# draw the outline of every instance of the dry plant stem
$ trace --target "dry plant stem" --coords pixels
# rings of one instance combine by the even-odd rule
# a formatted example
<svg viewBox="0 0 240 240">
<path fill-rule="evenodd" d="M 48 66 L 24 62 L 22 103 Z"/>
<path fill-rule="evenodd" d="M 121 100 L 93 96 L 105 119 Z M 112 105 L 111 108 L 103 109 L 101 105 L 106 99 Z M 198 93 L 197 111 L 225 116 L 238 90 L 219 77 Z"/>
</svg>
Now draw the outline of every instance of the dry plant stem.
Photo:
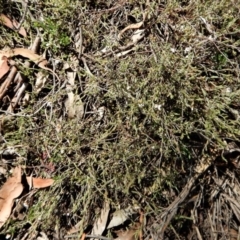
<svg viewBox="0 0 240 240">
<path fill-rule="evenodd" d="M 83 42 L 82 29 L 81 25 L 79 26 L 80 40 L 79 53 L 78 58 L 80 59 L 82 55 L 83 49 L 83 44 L 82 46 Z"/>
<path fill-rule="evenodd" d="M 7 115 L 9 117 L 31 117 L 34 115 L 28 115 L 13 113 L 7 111 L 1 110 L 0 109 L 0 113 L 5 113 L 5 115 Z"/>
<path fill-rule="evenodd" d="M 83 234 L 80 240 L 83 240 L 87 238 L 93 238 L 105 240 L 114 240 L 112 238 L 108 238 L 103 236 L 91 235 L 89 235 Z M 74 234 L 71 235 L 66 236 L 63 238 L 68 238 L 66 239 L 77 237 L 80 235 Z"/>
<path fill-rule="evenodd" d="M 8 90 L 9 87 L 15 76 L 17 72 L 17 68 L 14 66 L 13 66 L 8 76 L 2 85 L 0 89 L 0 100 L 2 100 L 2 99 L 5 95 Z"/>
<path fill-rule="evenodd" d="M 18 32 L 21 27 L 26 17 L 27 12 L 28 8 L 28 1 L 29 0 L 25 1 L 25 4 L 24 8 L 25 7 L 23 15 L 18 27 L 16 29 Z M 23 4 L 21 5 L 23 6 Z"/>
<path fill-rule="evenodd" d="M 88 66 L 85 58 L 83 57 L 80 59 L 82 60 L 86 71 L 89 75 L 94 77 L 94 76 L 91 72 Z"/>
<path fill-rule="evenodd" d="M 196 210 L 191 210 L 191 217 L 193 218 L 193 222 L 195 230 L 197 234 L 199 240 L 203 240 L 198 227 L 196 224 L 197 223 L 196 220 L 194 213 Z"/>
<path fill-rule="evenodd" d="M 178 240 L 180 240 L 180 238 L 178 234 L 172 225 L 171 228 L 175 235 Z"/>
<path fill-rule="evenodd" d="M 26 240 L 29 235 L 28 231 L 21 239 L 22 240 Z"/>
<path fill-rule="evenodd" d="M 113 239 L 101 236 L 93 235 L 86 235 L 86 238 L 94 238 L 106 240 L 113 240 Z"/>
<path fill-rule="evenodd" d="M 143 230 L 144 218 L 144 214 L 142 210 L 139 211 L 140 215 L 139 222 L 140 223 L 140 227 L 139 240 L 143 240 Z"/>
</svg>

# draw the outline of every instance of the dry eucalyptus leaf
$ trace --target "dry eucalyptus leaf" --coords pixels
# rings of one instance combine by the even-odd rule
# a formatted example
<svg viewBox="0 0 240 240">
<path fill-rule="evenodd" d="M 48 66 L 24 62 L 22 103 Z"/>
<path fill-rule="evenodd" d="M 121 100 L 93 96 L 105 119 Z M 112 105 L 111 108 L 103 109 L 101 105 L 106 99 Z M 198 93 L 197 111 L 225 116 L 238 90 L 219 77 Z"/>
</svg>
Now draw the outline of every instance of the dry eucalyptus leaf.
<svg viewBox="0 0 240 240">
<path fill-rule="evenodd" d="M 131 214 L 127 209 L 121 209 L 123 210 L 118 210 L 113 213 L 113 216 L 110 222 L 107 227 L 107 229 L 114 228 L 112 227 L 118 226 L 125 222 L 128 219 Z"/>
<path fill-rule="evenodd" d="M 14 48 L 16 49 L 5 50 L 1 50 L 0 53 L 0 59 L 3 55 L 4 56 L 8 58 L 11 58 L 15 56 L 19 56 L 19 55 L 29 59 L 32 61 L 41 68 L 45 70 L 50 71 L 60 82 L 60 80 L 56 73 L 51 69 L 45 66 L 49 63 L 48 62 L 46 59 L 35 53 L 31 50 L 22 48 Z"/>
<path fill-rule="evenodd" d="M 38 178 L 34 178 L 30 176 L 31 177 L 26 177 L 28 184 L 34 188 L 45 188 L 51 186 L 54 182 L 54 180 L 52 179 L 46 179 Z"/>
<path fill-rule="evenodd" d="M 110 209 L 110 207 L 109 202 L 105 202 L 103 209 L 102 208 L 101 213 L 98 219 L 95 221 L 92 232 L 92 235 L 102 235 L 102 234 L 104 231 L 106 227 L 106 224 L 107 222 Z"/>
<path fill-rule="evenodd" d="M 0 55 L 2 56 L 6 56 L 8 58 L 12 58 L 12 57 L 20 55 L 31 60 L 32 61 L 40 67 L 42 67 L 43 65 L 43 69 L 45 69 L 45 65 L 48 63 L 46 59 L 35 53 L 31 50 L 22 48 L 14 48 L 16 49 L 2 50 L 0 51 Z"/>
<path fill-rule="evenodd" d="M 0 54 L 0 79 L 9 71 L 10 67 L 8 66 L 7 57 L 5 56 L 1 56 Z"/>
<path fill-rule="evenodd" d="M 9 19 L 6 15 L 2 14 L 0 14 L 0 23 L 2 23 L 6 26 L 9 27 L 9 28 L 14 30 L 15 29 L 19 26 L 19 23 L 13 19 L 14 20 Z M 27 37 L 27 34 L 24 28 L 22 27 L 21 26 L 18 32 L 18 33 L 24 37 Z"/>
<path fill-rule="evenodd" d="M 12 175 L 4 184 L 0 190 L 0 227 L 2 227 L 10 215 L 12 210 L 12 207 L 14 203 L 14 199 L 18 197 L 19 197 L 23 190 L 23 187 L 21 181 L 21 169 L 20 167 L 16 167 L 13 171 Z"/>
</svg>

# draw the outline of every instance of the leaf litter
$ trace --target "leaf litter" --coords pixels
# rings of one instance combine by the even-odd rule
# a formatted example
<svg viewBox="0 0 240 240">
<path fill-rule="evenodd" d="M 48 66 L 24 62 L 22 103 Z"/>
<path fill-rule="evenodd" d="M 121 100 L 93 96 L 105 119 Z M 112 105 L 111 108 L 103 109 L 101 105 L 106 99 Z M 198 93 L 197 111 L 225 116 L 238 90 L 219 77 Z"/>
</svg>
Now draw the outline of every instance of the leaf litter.
<svg viewBox="0 0 240 240">
<path fill-rule="evenodd" d="M 106 201 L 102 210 L 101 211 L 99 218 L 97 218 L 93 226 L 93 229 L 91 234 L 94 235 L 98 236 L 102 235 L 102 234 L 106 228 L 107 220 L 108 222 L 108 217 L 110 209 L 110 205 L 109 202 Z M 93 237 L 92 239 L 94 239 Z"/>
<path fill-rule="evenodd" d="M 132 2 L 120 1 L 116 3 L 99 2 L 95 4 L 85 4 L 83 9 L 80 1 L 72 10 L 65 5 L 68 12 L 73 12 L 72 19 L 64 12 L 58 20 L 65 32 L 75 38 L 74 33 L 80 33 L 76 46 L 54 44 L 65 39 L 60 33 L 60 29 L 52 29 L 51 20 L 56 28 L 57 4 L 53 19 L 50 14 L 45 15 L 49 8 L 41 12 L 41 4 L 37 6 L 41 13 L 42 19 L 36 17 L 42 28 L 31 26 L 41 37 L 50 57 L 56 54 L 63 59 L 71 59 L 71 55 L 78 56 L 77 69 L 77 78 L 73 73 L 74 83 L 72 87 L 67 80 L 60 89 L 48 78 L 36 79 L 36 96 L 29 91 L 32 98 L 23 105 L 23 92 L 27 91 L 26 76 L 18 65 L 16 69 L 12 59 L 16 59 L 16 55 L 3 56 L 0 68 L 2 82 L 0 96 L 2 106 L 1 111 L 9 113 L 19 123 L 21 141 L 28 139 L 33 152 L 41 151 L 41 143 L 48 145 L 49 151 L 59 165 L 59 177 L 67 180 L 57 188 L 58 196 L 53 195 L 50 203 L 58 204 L 61 208 L 50 211 L 56 219 L 67 219 L 57 227 L 68 229 L 67 223 L 75 224 L 80 219 L 79 229 L 99 223 L 99 231 L 105 227 L 99 216 L 94 216 L 96 204 L 104 203 L 101 193 L 108 189 L 110 201 L 119 202 L 124 206 L 136 198 L 148 212 L 148 222 L 145 233 L 147 239 L 170 238 L 206 239 L 227 237 L 229 232 L 239 235 L 239 230 L 236 223 L 240 219 L 238 199 L 239 154 L 236 150 L 230 157 L 223 156 L 225 152 L 231 153 L 228 147 L 229 142 L 234 141 L 239 145 L 239 135 L 237 119 L 239 108 L 239 92 L 237 83 L 239 79 L 239 69 L 237 63 L 239 52 L 239 44 L 236 40 L 237 19 L 230 2 L 212 5 L 207 12 L 193 2 L 185 3 L 169 1 L 160 5 L 153 2 Z M 102 213 L 108 214 L 104 236 L 113 232 L 116 227 L 121 227 L 133 217 L 122 210 L 108 213 L 103 205 Z M 133 239 L 137 230 L 129 226 L 119 234 L 117 239 Z M 9 39 L 10 46 L 25 46 L 24 38 Z M 39 67 L 46 70 L 46 62 L 42 65 L 24 53 L 23 57 L 29 59 Z M 78 117 L 76 105 L 80 97 L 80 111 L 78 125 L 73 124 L 73 119 Z M 219 11 L 223 9 L 232 9 L 224 15 L 225 21 L 219 21 Z M 31 18 L 33 6 L 30 1 L 26 21 Z M 209 91 L 205 91 L 203 87 L 212 82 L 215 87 Z M 215 145 L 217 153 L 209 151 L 211 144 Z M 61 78 L 65 79 L 68 74 L 63 68 Z M 129 44 L 124 37 L 129 35 L 133 32 Z M 107 45 L 103 54 L 98 54 L 100 48 Z M 11 78 L 17 71 L 21 78 Z M 34 178 L 30 178 L 30 189 L 34 184 Z M 12 138 L 5 135 L 5 144 Z M 43 224 L 38 220 L 37 226 L 41 228 Z M 214 159 L 208 159 L 204 155 L 211 155 Z M 51 228 L 53 224 L 48 224 L 46 219 L 45 225 Z M 110 39 L 106 45 L 102 39 Z M 61 121 L 60 128 L 54 125 Z M 33 159 L 39 160 L 36 152 Z M 184 231 L 180 226 L 188 226 Z M 29 110 L 32 115 L 25 115 Z M 82 239 L 89 237 L 86 233 Z M 158 110 L 154 106 L 162 106 Z M 89 175 L 92 181 L 88 181 Z"/>
<path fill-rule="evenodd" d="M 118 226 L 122 224 L 127 220 L 128 220 L 130 216 L 134 213 L 133 209 L 130 207 L 126 208 L 128 209 L 120 209 L 114 212 L 112 218 L 107 227 L 107 229 L 108 229 Z"/>
<path fill-rule="evenodd" d="M 11 213 L 13 204 L 14 204 L 14 200 L 18 197 L 19 197 L 23 190 L 23 186 L 21 182 L 21 169 L 20 167 L 16 167 L 13 171 L 12 177 L 9 178 L 4 184 L 0 190 L 0 227 L 2 227 L 9 217 Z"/>
<path fill-rule="evenodd" d="M 33 189 L 34 188 L 38 189 L 42 188 L 45 188 L 51 186 L 54 182 L 54 180 L 52 179 L 46 179 L 38 178 L 30 177 L 26 177 L 27 181 L 30 187 L 31 185 Z"/>
<path fill-rule="evenodd" d="M 3 185 L 0 190 L 0 227 L 2 227 L 8 219 L 11 214 L 15 199 L 16 199 L 22 194 L 24 187 L 22 183 L 22 172 L 21 167 L 15 167 L 13 170 L 12 175 Z M 54 180 L 52 179 L 44 179 L 40 178 L 26 177 L 29 186 L 37 189 L 44 188 L 51 186 L 54 182 Z"/>
</svg>

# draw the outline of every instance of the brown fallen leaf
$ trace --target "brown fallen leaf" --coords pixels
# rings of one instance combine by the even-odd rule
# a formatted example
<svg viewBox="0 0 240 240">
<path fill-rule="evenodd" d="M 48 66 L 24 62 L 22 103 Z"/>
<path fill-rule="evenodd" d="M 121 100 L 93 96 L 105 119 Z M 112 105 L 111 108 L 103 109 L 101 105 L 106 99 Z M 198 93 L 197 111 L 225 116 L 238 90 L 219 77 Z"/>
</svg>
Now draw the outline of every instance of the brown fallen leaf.
<svg viewBox="0 0 240 240">
<path fill-rule="evenodd" d="M 34 188 L 45 188 L 51 186 L 54 182 L 54 180 L 52 179 L 44 179 L 40 178 L 26 177 L 28 184 Z"/>
<path fill-rule="evenodd" d="M 23 187 L 21 181 L 21 169 L 20 167 L 16 167 L 13 171 L 12 177 L 9 178 L 4 184 L 0 190 L 0 227 L 2 227 L 10 215 L 12 210 L 12 207 L 14 203 L 14 199 L 18 197 L 19 197 L 23 190 Z"/>
<path fill-rule="evenodd" d="M 12 19 L 14 20 L 9 19 L 6 15 L 2 14 L 0 14 L 0 23 L 1 23 L 13 30 L 17 29 L 19 25 L 19 24 L 16 20 Z M 24 28 L 23 27 L 20 27 L 19 31 L 18 29 L 18 33 L 24 37 L 27 37 L 27 34 Z"/>
<path fill-rule="evenodd" d="M 0 56 L 0 79 L 8 72 L 10 68 L 7 61 L 7 57 L 5 56 Z"/>
<path fill-rule="evenodd" d="M 48 62 L 46 59 L 35 53 L 31 50 L 30 49 L 18 48 L 14 48 L 16 49 L 5 50 L 1 50 L 0 53 L 0 57 L 2 56 L 6 56 L 7 58 L 11 58 L 19 55 L 29 59 L 41 68 L 45 70 L 50 71 L 60 82 L 60 80 L 57 74 L 51 69 L 45 66 L 49 63 Z"/>
</svg>

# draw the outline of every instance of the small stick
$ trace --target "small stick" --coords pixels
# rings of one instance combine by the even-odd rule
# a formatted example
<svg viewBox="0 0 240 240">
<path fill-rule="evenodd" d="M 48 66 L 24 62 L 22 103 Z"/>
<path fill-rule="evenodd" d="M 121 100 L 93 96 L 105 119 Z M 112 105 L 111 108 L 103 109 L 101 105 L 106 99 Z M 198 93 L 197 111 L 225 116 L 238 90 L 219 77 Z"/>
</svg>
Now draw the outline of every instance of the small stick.
<svg viewBox="0 0 240 240">
<path fill-rule="evenodd" d="M 80 24 L 79 28 L 80 40 L 79 53 L 78 58 L 80 59 L 82 54 L 83 46 L 82 47 L 83 42 L 82 29 Z"/>
<path fill-rule="evenodd" d="M 15 75 L 16 75 L 17 71 L 17 68 L 14 66 L 13 66 L 8 76 L 5 81 L 2 85 L 0 89 L 0 99 L 1 101 L 7 91 L 8 89 L 8 88 L 13 80 Z"/>
<path fill-rule="evenodd" d="M 87 238 L 95 238 L 105 240 L 114 240 L 112 238 L 108 238 L 103 236 L 93 235 L 87 235 L 84 233 L 81 238 L 80 240 L 85 240 Z M 80 235 L 76 234 L 72 234 L 72 235 L 65 236 L 64 238 L 70 238 L 77 237 Z"/>
<path fill-rule="evenodd" d="M 144 218 L 144 214 L 142 210 L 139 210 L 140 218 L 139 219 L 140 227 L 139 240 L 143 240 L 143 230 Z"/>
<path fill-rule="evenodd" d="M 27 12 L 28 8 L 28 2 L 29 4 L 28 0 L 25 2 L 25 7 L 23 15 L 21 20 L 17 28 L 15 29 L 18 31 L 19 31 L 26 17 Z"/>
</svg>

